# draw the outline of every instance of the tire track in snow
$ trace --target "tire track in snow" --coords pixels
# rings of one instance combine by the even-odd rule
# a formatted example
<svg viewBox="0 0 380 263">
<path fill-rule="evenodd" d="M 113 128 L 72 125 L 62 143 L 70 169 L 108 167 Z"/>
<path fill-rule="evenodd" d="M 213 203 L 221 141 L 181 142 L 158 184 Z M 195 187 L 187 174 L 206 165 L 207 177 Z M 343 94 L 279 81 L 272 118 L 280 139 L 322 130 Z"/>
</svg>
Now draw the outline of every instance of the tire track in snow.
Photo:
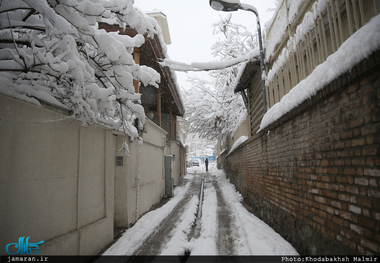
<svg viewBox="0 0 380 263">
<path fill-rule="evenodd" d="M 232 224 L 232 219 L 231 210 L 227 204 L 224 198 L 221 190 L 218 184 L 213 177 L 213 184 L 216 190 L 218 209 L 218 221 L 219 225 L 218 238 L 218 249 L 219 255 L 235 255 L 234 242 L 234 237 L 231 232 Z"/>
<path fill-rule="evenodd" d="M 217 246 L 218 228 L 217 207 L 217 200 L 216 191 L 211 177 L 208 173 L 205 175 L 204 188 L 204 197 L 202 209 L 201 226 L 200 234 L 198 238 L 194 238 L 190 240 L 191 246 L 191 255 L 217 255 L 218 251 Z"/>
<path fill-rule="evenodd" d="M 188 206 L 182 216 L 180 224 L 178 224 L 177 228 L 173 231 L 174 233 L 172 237 L 164 249 L 161 253 L 161 255 L 184 255 L 186 252 L 191 250 L 189 241 L 188 240 L 188 236 L 191 231 L 196 219 L 196 215 L 199 202 L 198 196 L 193 196 Z"/>
<path fill-rule="evenodd" d="M 155 234 L 162 224 L 164 224 L 168 216 L 172 214 L 174 209 L 179 206 L 179 204 L 188 193 L 193 182 L 193 178 L 192 176 L 185 186 L 178 186 L 174 191 L 176 195 L 165 204 L 165 205 L 158 209 L 149 212 L 143 216 L 136 222 L 134 226 L 126 230 L 124 234 L 109 248 L 102 255 L 135 255 L 137 251 L 141 248 L 146 241 Z"/>
<path fill-rule="evenodd" d="M 216 180 L 220 188 L 228 206 L 232 216 L 232 224 L 230 229 L 233 229 L 233 233 L 236 237 L 235 244 L 236 254 L 241 255 L 298 255 L 297 251 L 284 239 L 263 221 L 251 213 L 241 204 L 242 196 L 238 193 L 233 185 L 223 176 L 217 179 Z"/>
<path fill-rule="evenodd" d="M 161 225 L 153 235 L 143 244 L 137 252 L 136 255 L 160 255 L 175 234 L 175 230 L 178 226 L 181 219 L 186 212 L 189 207 L 190 202 L 193 200 L 193 195 L 198 196 L 201 179 L 197 176 L 195 176 L 189 189 L 182 200 L 178 204 L 167 218 Z"/>
</svg>

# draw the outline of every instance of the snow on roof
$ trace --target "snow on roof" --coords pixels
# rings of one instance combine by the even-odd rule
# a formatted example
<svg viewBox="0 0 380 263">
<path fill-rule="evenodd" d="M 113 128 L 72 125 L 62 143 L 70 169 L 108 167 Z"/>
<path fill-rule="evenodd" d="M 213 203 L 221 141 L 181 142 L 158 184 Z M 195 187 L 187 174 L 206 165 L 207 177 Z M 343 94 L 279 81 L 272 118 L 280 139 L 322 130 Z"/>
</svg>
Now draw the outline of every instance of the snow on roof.
<svg viewBox="0 0 380 263">
<path fill-rule="evenodd" d="M 310 98 L 326 85 L 344 73 L 348 71 L 358 63 L 369 56 L 375 51 L 380 49 L 380 14 L 374 17 L 365 25 L 357 31 L 345 41 L 337 51 L 328 57 L 326 61 L 317 66 L 311 74 L 305 79 L 300 82 L 294 87 L 280 101 L 267 111 L 262 120 L 258 133 L 274 122 L 306 100 Z"/>
<path fill-rule="evenodd" d="M 255 73 L 259 71 L 261 75 L 260 62 L 260 61 L 256 59 L 248 62 L 243 62 L 240 67 L 237 75 L 236 76 L 233 86 L 234 90 L 235 93 L 240 92 L 244 90 L 249 88 L 251 86 L 252 78 L 252 74 L 257 74 Z M 265 70 L 264 72 L 264 77 L 265 75 Z"/>
<path fill-rule="evenodd" d="M 277 43 L 280 43 L 284 36 L 286 32 L 287 24 L 287 16 L 285 4 L 285 1 L 281 0 L 283 1 L 279 2 L 276 10 L 271 20 L 270 20 L 265 24 L 266 32 L 266 38 L 264 42 L 265 44 L 265 60 L 268 61 L 270 57 L 274 52 Z"/>
<path fill-rule="evenodd" d="M 149 12 L 144 12 L 149 16 L 155 18 L 159 26 L 160 26 L 162 35 L 166 44 L 169 45 L 171 44 L 171 40 L 168 22 L 167 20 L 167 16 L 161 11 L 151 11 Z"/>
<path fill-rule="evenodd" d="M 267 33 L 268 33 L 280 9 L 280 7 L 281 7 L 284 0 L 279 0 L 281 1 L 278 1 L 276 9 L 273 14 L 272 18 L 266 22 L 265 22 L 264 26 L 266 31 L 264 32 Z"/>
<path fill-rule="evenodd" d="M 289 36 L 289 39 L 287 43 L 287 47 L 283 48 L 281 52 L 278 57 L 269 71 L 267 75 L 266 82 L 271 82 L 278 72 L 288 60 L 290 51 L 299 44 L 299 42 L 303 41 L 307 33 L 314 27 L 315 23 L 315 17 L 319 14 L 323 12 L 327 8 L 325 0 L 318 0 L 313 6 L 313 12 L 307 12 L 304 16 L 303 20 L 301 24 L 297 26 L 296 32 L 294 36 Z M 286 32 L 286 27 L 282 28 L 281 25 L 283 24 L 287 24 L 286 19 L 286 14 L 281 13 L 277 16 L 283 17 L 279 20 L 283 21 L 278 25 L 274 26 L 271 35 L 267 37 L 267 46 L 265 56 L 268 62 L 275 49 L 278 43 L 282 42 L 282 39 Z M 290 2 L 295 4 L 290 4 L 289 17 L 289 22 L 287 23 L 292 23 L 295 17 L 296 11 L 303 2 L 305 0 L 299 0 Z M 285 7 L 281 9 L 285 10 Z"/>
<path fill-rule="evenodd" d="M 291 25 L 297 17 L 300 7 L 308 0 L 299 0 L 285 1 L 281 0 L 278 4 L 275 12 L 272 18 L 265 24 L 266 34 L 265 44 L 266 46 L 265 58 L 268 62 L 274 52 L 277 46 L 283 39 L 287 32 L 288 25 Z M 326 10 L 327 6 L 326 0 L 319 0 L 314 3 L 313 8 L 313 13 L 314 17 L 318 14 Z M 313 26 L 304 19 L 303 23 L 302 21 L 303 26 L 298 27 L 297 31 L 303 29 L 304 33 L 308 27 Z M 313 23 L 314 25 L 314 19 L 309 19 Z M 299 39 L 296 40 L 299 41 Z"/>
</svg>

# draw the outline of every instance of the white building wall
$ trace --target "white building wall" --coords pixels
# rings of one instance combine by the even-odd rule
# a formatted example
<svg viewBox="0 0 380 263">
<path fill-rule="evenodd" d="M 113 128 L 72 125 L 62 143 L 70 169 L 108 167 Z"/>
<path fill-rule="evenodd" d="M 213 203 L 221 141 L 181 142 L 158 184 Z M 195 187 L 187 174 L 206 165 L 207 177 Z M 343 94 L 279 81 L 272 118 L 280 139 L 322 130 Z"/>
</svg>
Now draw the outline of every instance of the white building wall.
<svg viewBox="0 0 380 263">
<path fill-rule="evenodd" d="M 234 143 L 242 136 L 248 136 L 248 138 L 250 134 L 249 129 L 249 122 L 246 118 L 246 120 L 242 121 L 238 127 L 233 134 L 232 138 L 229 141 L 229 148 L 227 149 L 231 149 Z"/>
<path fill-rule="evenodd" d="M 0 253 L 6 255 L 5 246 L 18 241 L 19 237 L 30 237 L 30 242 L 46 241 L 40 247 L 40 254 L 60 255 L 71 254 L 75 255 L 84 254 L 94 254 L 100 251 L 106 245 L 113 240 L 114 175 L 115 139 L 111 131 L 97 127 L 83 127 L 80 123 L 70 120 L 54 122 L 43 122 L 62 119 L 65 115 L 1 95 L 0 96 L 0 111 L 1 115 L 0 128 L 0 202 L 1 223 L 0 228 Z"/>
<path fill-rule="evenodd" d="M 119 152 L 124 136 L 113 131 L 94 126 L 83 127 L 81 123 L 71 120 L 52 122 L 42 122 L 66 118 L 66 115 L 8 97 L 0 95 L 0 177 L 0 213 L 2 217 L 0 227 L 0 253 L 6 255 L 5 245 L 17 242 L 20 237 L 30 237 L 30 242 L 46 241 L 40 247 L 40 255 L 90 255 L 98 253 L 114 240 L 114 227 L 127 228 L 163 198 L 165 186 L 164 156 L 174 154 L 173 173 L 176 185 L 179 181 L 179 146 L 177 142 L 166 143 L 167 132 L 149 120 L 146 120 L 146 133 L 142 134 L 144 142 L 140 147 L 136 138 L 133 143 L 129 141 L 130 157 L 126 157 L 123 152 Z M 123 166 L 116 166 L 116 156 L 123 156 Z"/>
<path fill-rule="evenodd" d="M 117 152 L 117 156 L 123 157 L 123 166 L 116 166 L 115 193 L 115 223 L 116 227 L 128 227 L 137 221 L 135 220 L 148 211 L 152 206 L 160 201 L 164 195 L 164 144 L 166 136 L 166 132 L 151 121 L 146 118 L 146 132 L 142 135 L 144 142 L 140 147 L 136 139 L 133 143 L 129 142 L 130 157 L 126 157 L 123 152 Z M 121 145 L 123 141 L 123 135 L 117 135 L 117 145 Z"/>
</svg>

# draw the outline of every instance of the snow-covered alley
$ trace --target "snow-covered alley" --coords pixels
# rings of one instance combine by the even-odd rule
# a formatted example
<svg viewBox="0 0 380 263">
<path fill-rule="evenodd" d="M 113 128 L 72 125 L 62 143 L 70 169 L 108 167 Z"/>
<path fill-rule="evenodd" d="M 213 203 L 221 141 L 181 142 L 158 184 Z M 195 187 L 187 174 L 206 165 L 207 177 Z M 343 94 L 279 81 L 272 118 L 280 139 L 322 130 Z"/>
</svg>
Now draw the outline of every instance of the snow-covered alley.
<svg viewBox="0 0 380 263">
<path fill-rule="evenodd" d="M 138 220 L 136 224 L 125 232 L 103 255 L 217 255 L 298 255 L 297 251 L 285 240 L 270 227 L 247 210 L 241 203 L 242 197 L 229 182 L 224 173 L 218 170 L 211 164 L 209 172 L 205 172 L 205 168 L 201 164 L 201 167 L 190 167 L 182 185 L 175 188 L 175 195 L 163 206 L 146 214 Z"/>
</svg>

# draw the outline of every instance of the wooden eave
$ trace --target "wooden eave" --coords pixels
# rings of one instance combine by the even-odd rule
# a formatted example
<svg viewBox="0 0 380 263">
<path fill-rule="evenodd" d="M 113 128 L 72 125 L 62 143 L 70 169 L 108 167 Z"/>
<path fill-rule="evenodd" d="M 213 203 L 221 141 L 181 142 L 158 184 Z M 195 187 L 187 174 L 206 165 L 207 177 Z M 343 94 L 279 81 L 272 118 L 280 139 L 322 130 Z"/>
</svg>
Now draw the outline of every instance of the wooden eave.
<svg viewBox="0 0 380 263">
<path fill-rule="evenodd" d="M 169 108 L 174 100 L 175 107 L 171 109 L 173 110 L 173 115 L 180 116 L 184 116 L 184 109 L 177 89 L 174 81 L 171 75 L 170 69 L 167 67 L 162 67 L 158 62 L 165 59 L 160 42 L 156 34 L 153 39 L 147 37 L 146 39 L 151 51 L 147 50 L 147 53 L 142 52 L 145 50 L 144 44 L 142 48 L 141 54 L 145 54 L 142 57 L 141 64 L 151 67 L 155 69 L 160 73 L 161 77 L 161 81 L 160 86 L 162 89 L 162 110 L 167 113 L 169 112 Z M 145 55 L 153 52 L 154 56 L 148 61 L 144 60 Z M 169 97 L 164 95 L 169 91 Z"/>
<path fill-rule="evenodd" d="M 248 61 L 241 76 L 239 80 L 236 81 L 240 81 L 239 82 L 234 91 L 235 93 L 243 91 L 246 89 L 250 88 L 253 79 L 256 73 L 257 74 L 261 74 L 260 67 L 260 61 L 258 60 L 254 60 L 256 61 Z"/>
<path fill-rule="evenodd" d="M 154 69 L 160 74 L 161 78 L 161 82 L 159 85 L 161 90 L 161 94 L 162 104 L 161 109 L 163 113 L 169 113 L 171 108 L 173 114 L 177 116 L 183 116 L 185 111 L 181 102 L 180 96 L 176 87 L 175 82 L 172 77 L 169 68 L 161 66 L 158 62 L 163 60 L 165 58 L 160 41 L 157 35 L 154 36 L 154 38 L 150 38 L 146 35 L 144 35 L 145 39 L 145 43 L 140 47 L 140 64 L 150 67 Z M 127 35 L 133 37 L 138 34 L 136 30 L 128 27 L 124 30 L 117 25 L 111 25 L 104 23 L 99 23 L 99 28 L 105 29 L 106 31 L 111 32 L 119 31 L 120 34 Z"/>
</svg>

